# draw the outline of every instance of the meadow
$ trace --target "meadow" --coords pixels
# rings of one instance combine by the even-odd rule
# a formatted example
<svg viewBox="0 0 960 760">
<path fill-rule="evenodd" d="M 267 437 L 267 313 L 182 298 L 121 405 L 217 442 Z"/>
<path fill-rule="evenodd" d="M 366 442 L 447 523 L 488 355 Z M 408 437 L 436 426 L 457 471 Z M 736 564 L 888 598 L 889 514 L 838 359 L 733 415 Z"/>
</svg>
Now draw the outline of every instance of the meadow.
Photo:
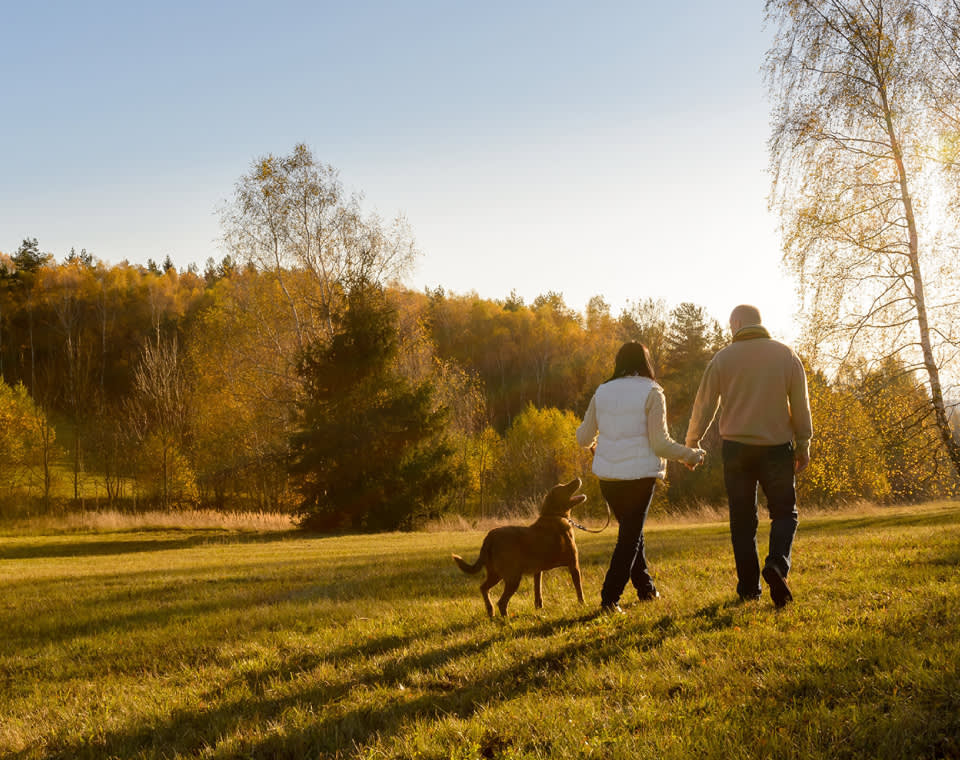
<svg viewBox="0 0 960 760">
<path fill-rule="evenodd" d="M 329 537 L 304 536 L 278 521 L 173 524 L 94 520 L 64 528 L 38 522 L 0 529 L 0 752 L 4 758 L 640 758 L 960 758 L 960 502 L 940 502 L 911 507 L 877 508 L 801 517 L 791 581 L 796 603 L 777 611 L 768 598 L 741 604 L 736 597 L 728 534 L 723 520 L 651 523 L 647 553 L 663 598 L 647 603 L 625 601 L 625 616 L 598 616 L 598 594 L 615 533 L 578 534 L 587 603 L 579 607 L 566 571 L 553 570 L 544 577 L 545 610 L 534 610 L 531 581 L 525 578 L 505 620 L 487 620 L 477 589 L 482 576 L 465 577 L 452 563 L 451 551 L 473 560 L 484 532 L 478 529 Z"/>
</svg>

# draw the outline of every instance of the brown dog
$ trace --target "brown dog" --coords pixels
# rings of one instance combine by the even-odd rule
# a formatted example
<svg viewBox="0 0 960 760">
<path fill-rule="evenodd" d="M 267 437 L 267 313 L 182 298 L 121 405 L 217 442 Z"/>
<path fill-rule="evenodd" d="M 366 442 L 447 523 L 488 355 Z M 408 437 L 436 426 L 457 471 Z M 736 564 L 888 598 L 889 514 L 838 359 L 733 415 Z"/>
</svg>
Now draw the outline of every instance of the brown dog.
<svg viewBox="0 0 960 760">
<path fill-rule="evenodd" d="M 535 608 L 542 608 L 542 572 L 557 567 L 568 567 L 580 604 L 584 601 L 578 555 L 572 526 L 568 519 L 571 509 L 585 501 L 587 495 L 575 493 L 581 487 L 581 480 L 577 478 L 565 484 L 557 484 L 547 494 L 540 509 L 540 516 L 531 526 L 504 526 L 489 531 L 483 542 L 478 560 L 471 566 L 455 553 L 452 558 L 465 573 L 474 574 L 485 566 L 487 574 L 480 588 L 488 615 L 493 618 L 493 607 L 487 592 L 503 578 L 505 586 L 497 604 L 501 615 L 506 616 L 508 602 L 517 589 L 523 574 L 532 574 L 534 579 Z"/>
</svg>

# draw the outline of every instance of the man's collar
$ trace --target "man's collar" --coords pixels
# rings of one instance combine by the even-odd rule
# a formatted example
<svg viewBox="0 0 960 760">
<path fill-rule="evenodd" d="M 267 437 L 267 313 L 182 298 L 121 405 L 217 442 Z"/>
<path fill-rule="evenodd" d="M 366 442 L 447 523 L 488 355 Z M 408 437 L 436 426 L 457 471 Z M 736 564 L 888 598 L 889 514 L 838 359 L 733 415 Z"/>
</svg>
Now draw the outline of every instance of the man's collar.
<svg viewBox="0 0 960 760">
<path fill-rule="evenodd" d="M 762 338 L 770 338 L 769 332 L 761 325 L 751 325 L 743 327 L 737 331 L 733 338 L 733 342 Z"/>
</svg>

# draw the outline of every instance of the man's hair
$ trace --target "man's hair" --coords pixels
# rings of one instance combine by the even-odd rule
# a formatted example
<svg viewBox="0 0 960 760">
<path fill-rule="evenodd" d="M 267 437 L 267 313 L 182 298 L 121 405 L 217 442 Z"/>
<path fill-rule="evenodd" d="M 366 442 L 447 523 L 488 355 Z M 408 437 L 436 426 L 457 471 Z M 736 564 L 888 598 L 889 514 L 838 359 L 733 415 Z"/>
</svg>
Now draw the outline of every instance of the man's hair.
<svg viewBox="0 0 960 760">
<path fill-rule="evenodd" d="M 606 382 L 627 376 L 638 375 L 656 380 L 649 349 L 643 343 L 635 342 L 627 342 L 619 350 L 616 356 L 613 376 Z"/>
</svg>

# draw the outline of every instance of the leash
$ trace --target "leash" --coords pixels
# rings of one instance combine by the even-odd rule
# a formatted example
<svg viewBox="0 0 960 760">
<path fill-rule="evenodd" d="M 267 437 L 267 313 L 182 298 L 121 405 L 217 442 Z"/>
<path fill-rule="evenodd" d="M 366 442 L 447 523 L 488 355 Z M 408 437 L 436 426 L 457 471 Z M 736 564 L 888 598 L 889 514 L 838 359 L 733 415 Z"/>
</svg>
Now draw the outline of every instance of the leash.
<svg viewBox="0 0 960 760">
<path fill-rule="evenodd" d="M 585 532 L 592 533 L 601 533 L 608 527 L 611 521 L 611 513 L 609 505 L 607 503 L 607 520 L 603 527 L 599 529 L 590 529 L 568 517 L 564 518 L 573 526 Z"/>
</svg>

